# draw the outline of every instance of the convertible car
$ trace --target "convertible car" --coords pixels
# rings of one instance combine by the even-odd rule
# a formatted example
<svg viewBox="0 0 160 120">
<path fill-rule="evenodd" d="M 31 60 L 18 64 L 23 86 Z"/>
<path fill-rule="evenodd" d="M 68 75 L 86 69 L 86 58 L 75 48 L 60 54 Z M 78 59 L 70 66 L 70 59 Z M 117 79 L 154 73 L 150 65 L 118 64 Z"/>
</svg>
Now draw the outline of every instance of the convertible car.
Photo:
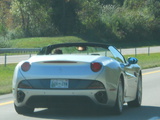
<svg viewBox="0 0 160 120">
<path fill-rule="evenodd" d="M 111 108 L 117 114 L 122 113 L 124 103 L 127 103 L 129 107 L 137 107 L 141 106 L 142 96 L 142 72 L 140 66 L 136 63 L 139 61 L 135 58 L 131 57 L 126 60 L 120 52 L 113 46 L 108 45 L 104 44 L 94 43 L 64 43 L 62 44 L 56 44 L 47 46 L 41 49 L 41 50 L 37 55 L 32 57 L 27 60 L 20 62 L 16 67 L 14 72 L 13 81 L 13 86 L 14 104 L 16 112 L 19 114 L 33 113 L 35 108 L 43 107 L 46 108 L 55 108 L 61 106 L 69 105 L 92 106 L 100 106 L 106 108 Z"/>
</svg>

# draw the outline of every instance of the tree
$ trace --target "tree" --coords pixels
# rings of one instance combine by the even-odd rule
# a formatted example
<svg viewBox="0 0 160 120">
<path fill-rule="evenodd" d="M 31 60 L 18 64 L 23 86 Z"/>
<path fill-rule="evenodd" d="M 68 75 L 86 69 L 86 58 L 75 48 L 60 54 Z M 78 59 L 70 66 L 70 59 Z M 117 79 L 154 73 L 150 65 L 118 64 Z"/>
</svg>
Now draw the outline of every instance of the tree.
<svg viewBox="0 0 160 120">
<path fill-rule="evenodd" d="M 10 16 L 9 9 L 8 9 L 10 6 L 10 0 L 1 0 L 0 3 L 0 34 L 4 39 L 5 40 L 7 35 L 9 24 L 10 26 Z M 7 25 L 8 23 L 8 27 Z"/>
<path fill-rule="evenodd" d="M 124 0 L 113 0 L 113 4 L 120 6 L 123 6 Z"/>
<path fill-rule="evenodd" d="M 45 7 L 48 6 L 48 2 L 44 3 L 44 0 L 13 0 L 12 3 L 12 13 L 14 18 L 14 22 L 17 27 L 15 28 L 20 29 L 21 29 L 25 37 L 38 36 L 46 36 L 51 35 L 54 29 L 54 24 L 51 23 L 50 14 L 51 8 Z"/>
<path fill-rule="evenodd" d="M 75 33 L 79 32 L 79 27 L 80 29 L 81 24 L 78 18 L 77 12 L 79 9 L 79 0 L 50 0 L 50 6 L 52 9 L 51 15 L 52 23 L 54 23 L 56 28 L 59 32 L 60 34 L 64 35 L 75 34 Z"/>
</svg>

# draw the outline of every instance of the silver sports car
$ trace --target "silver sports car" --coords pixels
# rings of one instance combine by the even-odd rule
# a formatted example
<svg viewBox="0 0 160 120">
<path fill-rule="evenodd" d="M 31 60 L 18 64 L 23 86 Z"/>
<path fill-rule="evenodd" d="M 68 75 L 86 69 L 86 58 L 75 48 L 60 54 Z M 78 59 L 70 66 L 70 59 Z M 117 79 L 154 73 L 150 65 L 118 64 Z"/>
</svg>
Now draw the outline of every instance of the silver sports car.
<svg viewBox="0 0 160 120">
<path fill-rule="evenodd" d="M 43 107 L 46 108 L 62 106 L 68 105 L 95 106 L 111 107 L 116 114 L 120 114 L 122 112 L 124 103 L 127 103 L 129 107 L 137 107 L 141 106 L 142 96 L 142 72 L 140 66 L 136 63 L 139 61 L 135 58 L 131 57 L 126 61 L 120 52 L 114 47 L 109 45 L 96 43 L 66 43 L 60 44 L 50 45 L 42 48 L 38 55 L 34 56 L 27 60 L 20 62 L 16 67 L 14 72 L 13 81 L 13 86 L 14 104 L 16 112 L 20 114 L 33 113 L 35 108 Z"/>
</svg>

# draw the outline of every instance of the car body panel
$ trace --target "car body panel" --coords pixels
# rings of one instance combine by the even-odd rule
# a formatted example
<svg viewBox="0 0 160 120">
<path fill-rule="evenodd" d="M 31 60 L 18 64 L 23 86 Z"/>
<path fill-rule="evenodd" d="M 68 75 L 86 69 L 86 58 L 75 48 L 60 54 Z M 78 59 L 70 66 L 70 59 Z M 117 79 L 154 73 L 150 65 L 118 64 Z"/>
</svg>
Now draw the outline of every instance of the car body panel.
<svg viewBox="0 0 160 120">
<path fill-rule="evenodd" d="M 120 78 L 123 78 L 124 96 L 124 102 L 132 101 L 136 98 L 136 94 L 138 81 L 138 77 L 141 72 L 141 70 L 138 64 L 129 64 L 125 59 L 119 52 L 115 47 L 104 44 L 90 43 L 67 43 L 65 44 L 61 44 L 48 46 L 43 48 L 39 55 L 32 57 L 25 61 L 20 62 L 16 67 L 14 72 L 13 81 L 13 93 L 14 97 L 15 105 L 19 107 L 27 105 L 28 101 L 33 97 L 40 96 L 44 97 L 51 96 L 78 96 L 83 96 L 87 97 L 97 105 L 110 106 L 114 106 L 116 101 L 119 81 Z M 52 84 L 46 81 L 51 81 L 54 80 L 68 80 L 70 85 L 74 81 L 78 81 L 77 84 L 83 81 L 85 85 L 89 81 L 96 86 L 105 86 L 101 88 L 84 88 L 82 89 L 69 87 L 65 89 L 64 88 L 58 89 L 48 88 L 44 89 L 40 88 L 33 88 L 34 85 L 44 86 L 46 84 Z M 65 54 L 52 54 L 52 49 L 61 48 L 66 52 L 65 50 L 71 46 L 72 48 L 69 53 Z M 96 72 L 91 69 L 92 63 L 97 63 L 101 66 L 100 70 Z M 21 67 L 27 61 L 31 66 L 28 71 L 23 71 Z M 80 46 L 86 47 L 83 51 L 79 51 L 79 49 L 77 53 L 70 54 Z M 19 102 L 18 99 L 19 91 L 25 95 L 23 100 Z M 23 85 L 26 81 L 27 85 L 33 87 L 28 89 L 19 87 L 23 82 Z M 101 94 L 105 95 L 104 100 L 99 99 L 99 98 Z M 32 85 L 36 80 L 39 81 L 44 81 Z M 89 49 L 89 52 L 83 52 Z M 97 50 L 101 47 L 100 51 Z M 63 47 L 67 47 L 64 50 Z M 104 49 L 105 51 L 101 51 Z"/>
</svg>

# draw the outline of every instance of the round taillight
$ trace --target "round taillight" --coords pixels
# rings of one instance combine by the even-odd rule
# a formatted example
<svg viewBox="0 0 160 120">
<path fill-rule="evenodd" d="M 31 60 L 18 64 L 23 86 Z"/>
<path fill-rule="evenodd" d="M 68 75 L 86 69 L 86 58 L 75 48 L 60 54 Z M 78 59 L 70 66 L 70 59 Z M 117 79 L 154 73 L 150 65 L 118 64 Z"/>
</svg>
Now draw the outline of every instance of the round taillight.
<svg viewBox="0 0 160 120">
<path fill-rule="evenodd" d="M 91 63 L 91 67 L 92 71 L 97 72 L 101 70 L 102 66 L 100 63 L 94 62 L 95 63 Z"/>
<path fill-rule="evenodd" d="M 21 65 L 21 69 L 25 72 L 29 70 L 31 66 L 29 62 L 26 62 Z"/>
</svg>

